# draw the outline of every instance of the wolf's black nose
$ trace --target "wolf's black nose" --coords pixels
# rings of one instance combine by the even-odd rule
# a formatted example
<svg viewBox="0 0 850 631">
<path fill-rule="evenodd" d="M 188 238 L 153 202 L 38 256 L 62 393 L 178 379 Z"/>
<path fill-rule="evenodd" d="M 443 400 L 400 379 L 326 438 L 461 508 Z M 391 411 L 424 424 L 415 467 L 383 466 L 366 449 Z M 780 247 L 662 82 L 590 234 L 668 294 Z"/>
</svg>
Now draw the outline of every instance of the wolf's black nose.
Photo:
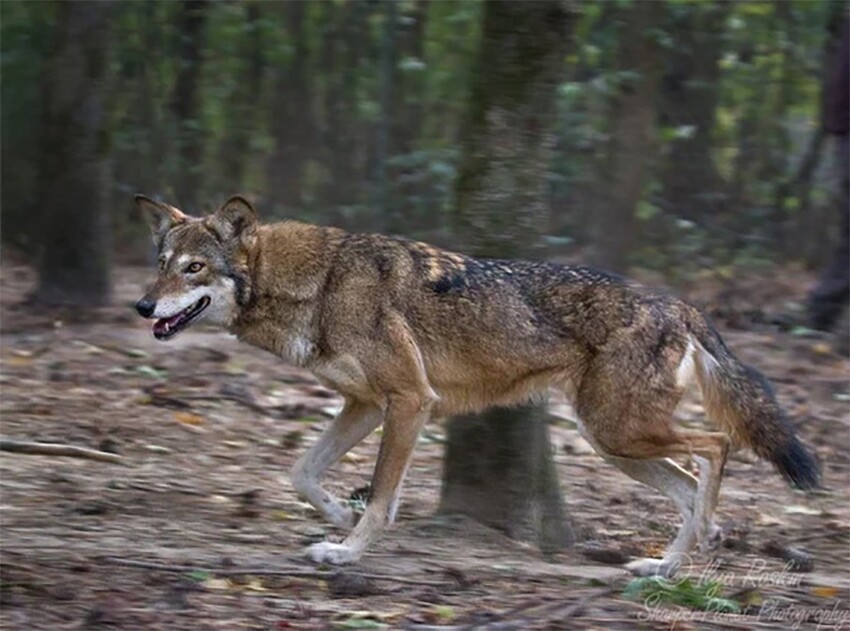
<svg viewBox="0 0 850 631">
<path fill-rule="evenodd" d="M 146 297 L 143 297 L 136 302 L 135 307 L 139 314 L 143 317 L 148 318 L 152 316 L 155 310 L 156 306 L 156 302 Z"/>
</svg>

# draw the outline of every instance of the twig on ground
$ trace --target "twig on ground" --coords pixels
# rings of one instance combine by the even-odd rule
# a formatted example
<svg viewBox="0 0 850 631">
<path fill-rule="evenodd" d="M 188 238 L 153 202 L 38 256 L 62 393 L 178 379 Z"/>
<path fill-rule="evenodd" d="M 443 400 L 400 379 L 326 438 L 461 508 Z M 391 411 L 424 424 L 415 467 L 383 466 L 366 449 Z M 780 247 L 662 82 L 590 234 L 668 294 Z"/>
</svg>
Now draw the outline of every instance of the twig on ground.
<svg viewBox="0 0 850 631">
<path fill-rule="evenodd" d="M 151 399 L 151 404 L 163 407 L 169 407 L 181 409 L 190 409 L 192 405 L 186 401 L 203 402 L 215 402 L 219 403 L 225 400 L 231 401 L 244 406 L 262 416 L 275 416 L 274 411 L 259 404 L 251 401 L 245 398 L 226 394 L 212 394 L 208 395 L 200 394 L 182 394 L 178 396 L 167 396 L 154 393 L 150 393 Z"/>
<path fill-rule="evenodd" d="M 0 439 L 0 451 L 31 455 L 39 455 L 59 457 L 73 457 L 117 464 L 127 464 L 121 455 L 88 448 L 58 443 L 44 443 L 14 440 L 10 439 Z"/>
<path fill-rule="evenodd" d="M 521 622 L 515 616 L 520 613 L 524 614 L 523 618 L 528 616 L 532 612 L 536 614 L 551 613 L 564 607 L 564 611 L 560 614 L 561 618 L 568 618 L 578 613 L 592 600 L 615 593 L 616 589 L 612 587 L 604 587 L 606 588 L 593 591 L 574 603 L 566 603 L 559 599 L 555 602 L 537 603 L 527 603 L 498 615 L 497 618 L 475 623 L 462 627 L 463 631 L 469 631 L 489 627 L 496 623 L 513 623 Z"/>
<path fill-rule="evenodd" d="M 616 589 L 612 587 L 608 587 L 590 593 L 575 603 L 567 607 L 560 615 L 564 618 L 570 617 L 579 613 L 589 602 L 598 598 L 610 595 L 616 593 Z M 547 610 L 556 609 L 553 607 L 546 607 Z"/>
<path fill-rule="evenodd" d="M 260 404 L 241 396 L 221 393 L 222 394 L 208 396 L 198 395 L 190 395 L 184 398 L 191 400 L 206 400 L 215 401 L 228 400 L 241 405 L 262 416 L 275 416 L 274 411 Z"/>
<path fill-rule="evenodd" d="M 792 541 L 795 543 L 809 542 L 820 539 L 830 539 L 835 538 L 850 537 L 850 529 L 845 528 L 838 530 L 830 530 L 830 531 L 814 533 L 809 535 L 793 537 Z"/>
<path fill-rule="evenodd" d="M 330 571 L 294 568 L 268 568 L 264 567 L 244 568 L 221 568 L 187 565 L 176 565 L 106 556 L 101 558 L 106 562 L 117 565 L 168 572 L 187 573 L 197 572 L 220 576 L 275 576 L 301 578 L 329 579 L 345 570 Z M 365 579 L 380 581 L 390 581 L 402 584 L 447 588 L 453 588 L 457 586 L 449 583 L 406 578 L 381 574 L 361 573 L 352 573 Z"/>
</svg>

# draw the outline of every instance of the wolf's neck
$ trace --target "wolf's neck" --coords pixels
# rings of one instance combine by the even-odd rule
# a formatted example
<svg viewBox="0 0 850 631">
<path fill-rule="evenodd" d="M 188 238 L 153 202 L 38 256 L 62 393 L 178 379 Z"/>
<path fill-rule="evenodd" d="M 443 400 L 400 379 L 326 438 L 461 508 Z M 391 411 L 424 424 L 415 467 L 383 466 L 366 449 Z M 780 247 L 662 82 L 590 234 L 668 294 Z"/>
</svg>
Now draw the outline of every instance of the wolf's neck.
<svg viewBox="0 0 850 631">
<path fill-rule="evenodd" d="M 244 341 L 279 355 L 290 363 L 302 366 L 308 364 L 315 349 L 317 318 L 322 289 L 343 231 L 293 222 L 283 222 L 259 228 L 250 273 L 251 299 L 231 327 L 231 331 Z"/>
<path fill-rule="evenodd" d="M 258 251 L 251 274 L 256 295 L 288 301 L 305 301 L 315 298 L 319 293 L 333 258 L 337 245 L 343 232 L 339 230 L 291 221 L 260 227 L 257 244 Z"/>
</svg>

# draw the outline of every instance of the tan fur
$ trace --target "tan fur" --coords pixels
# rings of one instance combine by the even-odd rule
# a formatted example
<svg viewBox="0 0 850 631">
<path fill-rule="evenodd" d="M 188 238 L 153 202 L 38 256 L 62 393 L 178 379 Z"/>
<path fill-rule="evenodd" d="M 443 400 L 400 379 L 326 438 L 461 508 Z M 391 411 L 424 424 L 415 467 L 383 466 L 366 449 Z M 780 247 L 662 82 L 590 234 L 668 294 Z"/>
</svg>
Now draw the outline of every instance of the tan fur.
<svg viewBox="0 0 850 631">
<path fill-rule="evenodd" d="M 346 399 L 345 409 L 315 446 L 297 463 L 293 476 L 296 490 L 337 526 L 354 526 L 352 512 L 319 486 L 321 475 L 380 422 L 384 430 L 367 510 L 343 544 L 321 543 L 310 548 L 311 558 L 339 564 L 356 560 L 393 518 L 401 486 L 420 429 L 430 416 L 443 416 L 521 402 L 552 387 L 564 391 L 576 407 L 585 435 L 602 455 L 630 475 L 668 494 L 679 506 L 686 523 L 664 560 L 638 563 L 633 569 L 639 573 L 675 570 L 675 557 L 709 535 L 729 443 L 752 445 L 741 425 L 743 416 L 728 400 L 729 387 L 738 388 L 737 376 L 718 381 L 714 375 L 731 373 L 734 362 L 712 346 L 713 331 L 696 309 L 670 297 L 589 268 L 520 261 L 480 261 L 414 241 L 378 235 L 350 234 L 337 229 L 289 221 L 261 226 L 248 202 L 236 197 L 209 218 L 193 219 L 143 198 L 139 203 L 151 214 L 156 243 L 176 261 L 203 258 L 210 274 L 200 285 L 189 283 L 174 266 L 164 268 L 147 297 L 157 301 L 201 287 L 218 287 L 223 277 L 233 286 L 231 297 L 213 292 L 210 310 L 220 302 L 218 322 L 243 340 L 309 370 Z M 675 427 L 673 414 L 685 387 L 695 377 L 704 389 L 709 409 L 725 432 L 686 432 Z M 703 462 L 699 483 L 667 458 L 691 454 Z M 757 404 L 750 395 L 736 399 L 744 407 Z"/>
</svg>

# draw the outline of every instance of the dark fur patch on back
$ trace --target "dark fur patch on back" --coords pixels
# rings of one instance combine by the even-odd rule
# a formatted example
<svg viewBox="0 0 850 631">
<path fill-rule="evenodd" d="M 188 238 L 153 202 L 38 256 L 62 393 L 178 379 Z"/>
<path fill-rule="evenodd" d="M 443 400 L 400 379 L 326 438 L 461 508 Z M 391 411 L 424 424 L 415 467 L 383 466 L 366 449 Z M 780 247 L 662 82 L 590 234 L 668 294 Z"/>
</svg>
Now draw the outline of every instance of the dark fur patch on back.
<svg viewBox="0 0 850 631">
<path fill-rule="evenodd" d="M 374 262 L 380 278 L 382 280 L 387 280 L 391 274 L 392 268 L 392 262 L 389 256 L 383 253 L 377 253 L 374 258 Z"/>
<path fill-rule="evenodd" d="M 454 290 L 463 289 L 466 285 L 464 276 L 460 271 L 454 270 L 445 274 L 435 281 L 430 283 L 429 286 L 433 291 L 439 294 L 444 294 Z"/>
</svg>

